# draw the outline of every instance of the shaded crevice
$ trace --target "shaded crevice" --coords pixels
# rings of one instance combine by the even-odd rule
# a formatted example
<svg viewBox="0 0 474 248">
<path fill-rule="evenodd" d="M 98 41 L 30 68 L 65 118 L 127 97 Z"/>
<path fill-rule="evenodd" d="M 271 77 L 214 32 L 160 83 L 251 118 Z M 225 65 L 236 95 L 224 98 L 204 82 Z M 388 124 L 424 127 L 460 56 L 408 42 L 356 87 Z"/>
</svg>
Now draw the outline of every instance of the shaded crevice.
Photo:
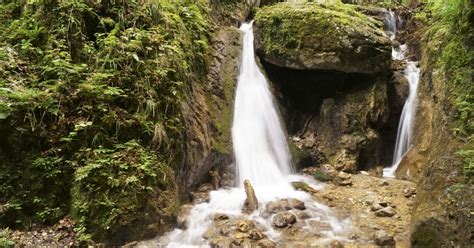
<svg viewBox="0 0 474 248">
<path fill-rule="evenodd" d="M 348 73 L 332 70 L 298 70 L 276 66 L 261 59 L 261 63 L 274 87 L 274 94 L 280 104 L 285 122 L 290 136 L 305 139 L 302 143 L 313 142 L 309 146 L 308 151 L 298 152 L 303 155 L 297 167 L 302 168 L 328 162 L 335 163 L 337 154 L 348 147 L 350 153 L 356 157 L 357 170 L 370 170 L 378 166 L 387 167 L 391 165 L 397 129 L 401 111 L 403 106 L 391 79 L 389 74 L 372 74 Z M 374 101 L 376 106 L 369 106 L 369 98 L 377 94 L 381 97 Z M 366 122 L 362 123 L 352 116 L 364 116 L 365 111 L 367 116 L 363 118 Z M 347 142 L 343 136 L 350 135 L 351 141 Z M 374 137 L 366 133 L 375 132 Z M 348 145 L 344 143 L 356 143 L 356 145 Z M 356 137 L 362 135 L 361 140 Z"/>
</svg>

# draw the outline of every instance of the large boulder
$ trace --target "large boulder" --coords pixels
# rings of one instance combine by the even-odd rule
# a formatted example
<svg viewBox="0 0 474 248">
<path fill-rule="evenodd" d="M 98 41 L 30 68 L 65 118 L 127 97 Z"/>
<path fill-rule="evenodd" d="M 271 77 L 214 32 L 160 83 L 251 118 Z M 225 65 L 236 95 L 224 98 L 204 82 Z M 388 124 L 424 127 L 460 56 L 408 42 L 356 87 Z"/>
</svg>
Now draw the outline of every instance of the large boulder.
<svg viewBox="0 0 474 248">
<path fill-rule="evenodd" d="M 255 26 L 256 48 L 259 55 L 266 61 L 277 66 L 295 69 L 312 69 L 335 70 L 346 72 L 363 73 L 376 73 L 388 70 L 391 57 L 391 44 L 388 37 L 384 32 L 382 23 L 357 11 L 351 6 L 343 4 L 328 4 L 306 3 L 299 4 L 289 3 L 279 3 L 274 5 L 262 7 L 257 13 L 255 19 Z"/>
</svg>

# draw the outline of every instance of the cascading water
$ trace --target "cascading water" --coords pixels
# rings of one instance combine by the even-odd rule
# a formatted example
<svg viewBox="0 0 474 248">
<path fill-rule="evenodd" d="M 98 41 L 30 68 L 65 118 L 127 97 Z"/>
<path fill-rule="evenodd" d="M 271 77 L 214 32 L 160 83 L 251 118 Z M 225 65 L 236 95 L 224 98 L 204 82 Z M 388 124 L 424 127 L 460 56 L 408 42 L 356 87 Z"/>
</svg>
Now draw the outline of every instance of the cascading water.
<svg viewBox="0 0 474 248">
<path fill-rule="evenodd" d="M 304 192 L 294 190 L 290 182 L 295 180 L 309 182 L 313 187 L 318 188 L 311 179 L 301 176 L 291 175 L 291 160 L 286 139 L 272 95 L 267 81 L 257 65 L 254 53 L 252 24 L 242 24 L 241 29 L 244 33 L 243 56 L 236 94 L 232 135 L 237 168 L 239 187 L 210 192 L 210 202 L 196 205 L 192 208 L 186 222 L 186 229 L 177 229 L 153 241 L 148 246 L 163 246 L 172 247 L 195 246 L 206 247 L 209 243 L 201 236 L 213 225 L 212 215 L 216 213 L 226 214 L 231 217 L 244 216 L 242 209 L 246 196 L 242 184 L 245 179 L 249 180 L 253 186 L 260 205 L 259 209 L 246 217 L 260 223 L 267 229 L 265 233 L 269 238 L 277 241 L 280 233 L 272 227 L 271 217 L 264 213 L 266 203 L 279 199 L 288 198 L 295 198 L 304 202 L 310 218 L 300 221 L 305 223 L 316 222 L 329 226 L 328 230 L 320 232 L 318 242 L 323 245 L 331 240 L 342 240 L 349 230 L 350 224 L 349 220 L 339 221 L 328 207 L 314 201 L 310 195 Z"/>
<path fill-rule="evenodd" d="M 417 62 L 407 61 L 405 70 L 404 71 L 404 75 L 409 84 L 409 94 L 402 111 L 399 123 L 395 148 L 393 158 L 392 166 L 383 170 L 383 176 L 388 177 L 395 177 L 395 173 L 402 159 L 408 150 L 411 142 L 417 103 L 417 92 L 419 81 L 420 70 L 417 66 Z M 393 42 L 395 40 L 398 27 L 397 22 L 398 18 L 394 12 L 390 10 L 387 14 L 386 18 L 387 30 L 390 38 Z M 397 47 L 392 47 L 392 60 L 401 60 L 405 59 L 405 53 L 408 47 L 404 44 Z"/>
<path fill-rule="evenodd" d="M 289 175 L 291 171 L 291 160 L 288 147 L 273 97 L 269 89 L 267 81 L 257 65 L 254 56 L 253 33 L 251 24 L 243 24 L 241 30 L 245 32 L 243 52 L 243 59 L 236 93 L 232 137 L 237 169 L 237 173 L 240 185 L 241 187 L 244 180 L 248 179 L 254 187 L 260 189 L 263 187 L 273 187 L 291 188 L 284 178 L 285 175 Z"/>
</svg>

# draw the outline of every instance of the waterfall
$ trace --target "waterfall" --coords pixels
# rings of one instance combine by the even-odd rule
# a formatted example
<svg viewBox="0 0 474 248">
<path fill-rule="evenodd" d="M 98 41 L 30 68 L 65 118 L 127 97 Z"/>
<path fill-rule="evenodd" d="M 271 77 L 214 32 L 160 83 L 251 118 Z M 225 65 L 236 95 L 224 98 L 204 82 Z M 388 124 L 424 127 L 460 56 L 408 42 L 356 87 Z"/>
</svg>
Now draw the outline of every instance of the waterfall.
<svg viewBox="0 0 474 248">
<path fill-rule="evenodd" d="M 277 241 L 281 232 L 272 226 L 271 217 L 265 211 L 265 207 L 268 202 L 286 198 L 295 198 L 304 202 L 309 215 L 308 220 L 299 220 L 306 225 L 313 221 L 329 227 L 329 230 L 320 232 L 320 244 L 327 244 L 332 240 L 345 240 L 350 230 L 350 220 L 344 220 L 340 221 L 330 208 L 313 200 L 311 196 L 304 192 L 295 190 L 291 185 L 291 181 L 303 181 L 315 188 L 321 188 L 310 178 L 295 175 L 291 175 L 291 158 L 285 136 L 275 103 L 266 79 L 255 61 L 252 23 L 242 25 L 240 29 L 244 34 L 244 39 L 241 68 L 236 92 L 232 133 L 232 137 L 236 161 L 237 183 L 238 187 L 211 191 L 209 202 L 195 205 L 191 210 L 186 220 L 186 229 L 178 228 L 148 243 L 145 247 L 187 247 L 191 246 L 208 247 L 208 243 L 202 236 L 213 224 L 212 216 L 216 213 L 226 214 L 230 217 L 243 217 L 256 221 L 266 228 L 265 234 L 270 239 Z M 260 208 L 250 215 L 244 215 L 241 210 L 246 198 L 242 183 L 246 178 L 253 184 Z"/>
<path fill-rule="evenodd" d="M 255 60 L 252 28 L 252 24 L 243 24 L 241 30 L 245 33 L 242 57 L 242 64 L 236 92 L 234 115 L 232 131 L 232 137 L 235 156 L 238 179 L 241 187 L 244 180 L 248 179 L 255 188 L 270 186 L 274 188 L 277 185 L 284 187 L 286 185 L 284 176 L 291 172 L 291 161 L 288 147 L 286 139 L 274 100 L 269 88 L 267 80 L 260 70 Z"/>
<path fill-rule="evenodd" d="M 398 127 L 396 142 L 393 158 L 392 166 L 383 170 L 383 175 L 386 177 L 395 177 L 395 173 L 402 159 L 410 147 L 416 111 L 417 101 L 417 92 L 419 81 L 420 70 L 417 66 L 417 62 L 407 61 L 404 71 L 404 75 L 409 84 L 409 94 L 402 111 Z M 386 25 L 390 40 L 395 41 L 398 28 L 398 23 L 399 19 L 393 11 L 389 10 L 385 18 Z M 404 60 L 407 49 L 406 44 L 403 44 L 398 47 L 392 47 L 392 60 Z"/>
</svg>

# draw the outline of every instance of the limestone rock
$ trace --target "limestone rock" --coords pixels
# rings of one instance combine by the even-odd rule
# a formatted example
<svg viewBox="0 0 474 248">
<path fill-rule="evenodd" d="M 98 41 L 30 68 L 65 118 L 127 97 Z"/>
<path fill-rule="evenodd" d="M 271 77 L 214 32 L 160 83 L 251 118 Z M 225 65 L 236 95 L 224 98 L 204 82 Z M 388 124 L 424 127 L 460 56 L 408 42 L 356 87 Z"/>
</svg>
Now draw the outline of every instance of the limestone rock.
<svg viewBox="0 0 474 248">
<path fill-rule="evenodd" d="M 374 242 L 378 245 L 383 246 L 394 246 L 396 242 L 395 243 L 394 237 L 388 234 L 383 230 L 378 230 L 380 231 L 376 231 L 373 238 L 374 238 Z"/>
<path fill-rule="evenodd" d="M 272 223 L 275 227 L 282 228 L 286 227 L 292 224 L 296 223 L 297 219 L 295 215 L 289 212 L 279 212 L 281 213 L 277 213 L 272 219 Z"/>
<path fill-rule="evenodd" d="M 255 192 L 252 186 L 248 180 L 244 180 L 244 184 L 245 192 L 247 197 L 245 202 L 243 208 L 244 213 L 250 214 L 251 213 L 257 209 L 258 209 L 258 201 L 256 197 Z"/>
<path fill-rule="evenodd" d="M 376 211 L 375 210 L 375 215 L 379 217 L 391 217 L 395 215 L 396 213 L 394 209 L 392 207 L 388 206 L 388 207 L 383 208 Z"/>
<path fill-rule="evenodd" d="M 304 202 L 301 201 L 297 199 L 289 198 L 291 199 L 284 199 L 267 203 L 266 208 L 266 212 L 270 214 L 272 214 L 276 213 L 293 209 L 301 210 L 305 210 L 306 208 Z"/>
<path fill-rule="evenodd" d="M 352 185 L 352 182 L 351 175 L 347 173 L 341 172 L 337 173 L 339 174 L 334 178 L 334 183 L 341 186 L 348 186 Z"/>
<path fill-rule="evenodd" d="M 260 240 L 257 244 L 258 247 L 267 248 L 272 248 L 276 247 L 276 244 L 272 241 L 268 239 L 264 239 Z"/>
<path fill-rule="evenodd" d="M 403 191 L 404 196 L 408 198 L 412 196 L 412 195 L 416 195 L 416 188 L 412 187 L 406 187 L 408 188 L 404 188 Z"/>
<path fill-rule="evenodd" d="M 369 73 L 375 73 L 388 70 L 391 56 L 391 43 L 382 28 L 382 23 L 362 14 L 351 7 L 338 4 L 318 4 L 314 3 L 298 4 L 290 4 L 282 3 L 263 8 L 258 11 L 255 18 L 256 50 L 268 62 L 281 67 L 296 69 L 311 69 L 334 70 L 346 72 Z"/>
</svg>

